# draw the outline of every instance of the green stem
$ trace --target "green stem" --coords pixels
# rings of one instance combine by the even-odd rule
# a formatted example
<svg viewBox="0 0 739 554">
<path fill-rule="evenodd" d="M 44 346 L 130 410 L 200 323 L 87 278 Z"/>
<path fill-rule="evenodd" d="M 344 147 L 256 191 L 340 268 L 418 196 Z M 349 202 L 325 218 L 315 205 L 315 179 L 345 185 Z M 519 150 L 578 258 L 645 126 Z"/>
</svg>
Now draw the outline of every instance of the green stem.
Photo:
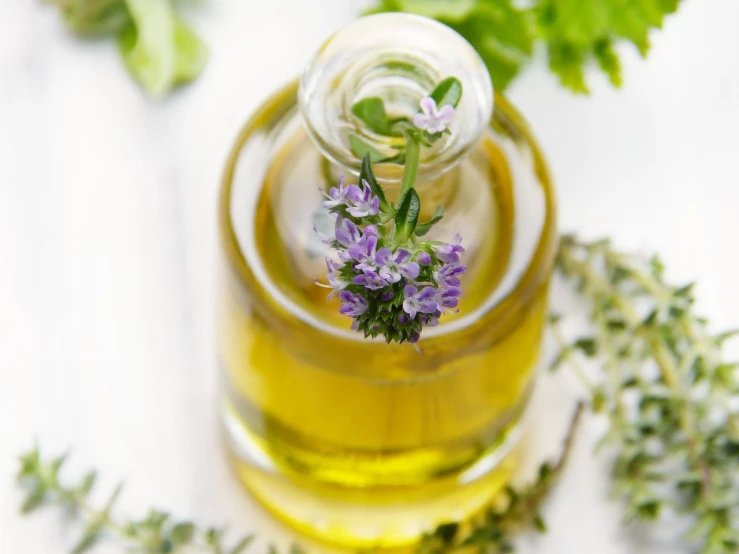
<svg viewBox="0 0 739 554">
<path fill-rule="evenodd" d="M 418 137 L 410 133 L 407 137 L 406 150 L 405 156 L 406 155 L 404 171 L 401 184 L 400 197 L 402 198 L 403 194 L 414 186 L 416 180 L 420 158 L 420 142 Z"/>
</svg>

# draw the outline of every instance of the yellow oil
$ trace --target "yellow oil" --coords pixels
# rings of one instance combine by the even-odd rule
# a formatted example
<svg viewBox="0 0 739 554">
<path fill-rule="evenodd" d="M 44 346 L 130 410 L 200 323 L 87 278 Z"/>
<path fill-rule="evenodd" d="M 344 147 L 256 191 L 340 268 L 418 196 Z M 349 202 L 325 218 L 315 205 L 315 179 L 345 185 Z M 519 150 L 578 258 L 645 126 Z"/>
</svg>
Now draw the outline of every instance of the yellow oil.
<svg viewBox="0 0 739 554">
<path fill-rule="evenodd" d="M 302 130 L 293 131 L 269 160 L 254 213 L 235 214 L 230 203 L 233 167 L 227 171 L 221 206 L 222 233 L 228 268 L 221 291 L 219 356 L 224 375 L 224 407 L 239 477 L 268 508 L 301 530 L 328 541 L 357 546 L 388 546 L 409 542 L 439 522 L 466 517 L 483 506 L 508 479 L 515 466 L 515 445 L 536 369 L 546 308 L 547 284 L 555 243 L 553 199 L 542 164 L 515 112 L 499 99 L 496 132 L 529 149 L 546 199 L 547 217 L 535 254 L 514 289 L 490 309 L 480 308 L 498 287 L 508 265 L 517 225 L 511 171 L 495 133 L 484 138 L 468 159 L 437 182 L 418 185 L 424 208 L 432 212 L 437 202 L 446 204 L 449 215 L 435 231 L 441 238 L 462 231 L 468 267 L 460 314 L 445 316 L 433 336 L 421 341 L 422 355 L 409 345 L 392 345 L 361 339 L 347 331 L 350 320 L 338 314 L 338 304 L 312 282 L 326 273 L 320 243 L 312 233 L 327 167 Z M 235 234 L 233 218 L 250 218 L 260 270 L 244 254 Z M 283 101 L 278 97 L 251 122 L 252 130 L 272 117 Z M 467 314 L 477 314 L 474 321 L 455 327 Z M 249 140 L 249 125 L 239 141 Z"/>
</svg>

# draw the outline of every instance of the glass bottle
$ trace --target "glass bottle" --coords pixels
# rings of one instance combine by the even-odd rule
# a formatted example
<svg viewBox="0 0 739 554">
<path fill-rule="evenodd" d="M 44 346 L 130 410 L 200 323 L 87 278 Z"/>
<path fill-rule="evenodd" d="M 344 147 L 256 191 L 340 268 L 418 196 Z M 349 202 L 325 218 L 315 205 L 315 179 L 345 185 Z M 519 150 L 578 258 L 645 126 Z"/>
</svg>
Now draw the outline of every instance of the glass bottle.
<svg viewBox="0 0 739 554">
<path fill-rule="evenodd" d="M 556 248 L 555 196 L 543 159 L 521 116 L 499 95 L 494 100 L 487 70 L 471 46 L 454 31 L 432 20 L 404 14 L 382 14 L 359 19 L 331 37 L 308 66 L 301 82 L 291 83 L 268 99 L 244 126 L 227 162 L 220 199 L 220 226 L 226 269 L 221 289 L 218 343 L 224 383 L 223 420 L 237 473 L 252 493 L 270 510 L 304 532 L 332 542 L 356 546 L 387 546 L 408 543 L 441 522 L 462 519 L 483 507 L 508 480 L 517 463 L 516 451 L 534 381 L 546 312 L 548 284 Z M 366 339 L 349 329 L 350 322 L 314 280 L 325 280 L 327 247 L 313 229 L 331 231 L 334 220 L 322 206 L 322 192 L 344 175 L 352 183 L 360 167 L 348 137 L 355 132 L 381 152 L 391 152 L 394 139 L 371 134 L 351 115 L 351 106 L 362 97 L 382 96 L 392 115 L 411 115 L 437 82 L 452 75 L 462 80 L 464 91 L 448 140 L 423 153 L 417 186 L 425 221 L 437 205 L 446 207 L 446 216 L 430 233 L 431 238 L 448 241 L 458 232 L 464 237 L 466 266 L 460 314 L 444 316 L 438 326 L 423 331 L 420 354 L 411 346 Z M 375 172 L 390 200 L 397 194 L 402 167 L 388 163 L 375 165 Z"/>
</svg>

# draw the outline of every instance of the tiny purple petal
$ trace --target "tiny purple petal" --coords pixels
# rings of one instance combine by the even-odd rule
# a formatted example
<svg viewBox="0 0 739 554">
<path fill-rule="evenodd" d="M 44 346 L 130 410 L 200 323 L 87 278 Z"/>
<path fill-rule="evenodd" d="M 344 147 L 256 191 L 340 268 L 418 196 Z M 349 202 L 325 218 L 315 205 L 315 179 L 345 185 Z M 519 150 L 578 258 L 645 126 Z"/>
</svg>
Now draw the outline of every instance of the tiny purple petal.
<svg viewBox="0 0 739 554">
<path fill-rule="evenodd" d="M 418 256 L 418 263 L 423 266 L 428 266 L 431 262 L 432 260 L 430 254 L 426 252 L 421 252 Z"/>
<path fill-rule="evenodd" d="M 429 286 L 425 286 L 418 294 L 418 299 L 421 300 L 425 300 L 433 298 L 436 294 L 436 290 L 433 287 Z"/>
<path fill-rule="evenodd" d="M 390 260 L 392 255 L 392 251 L 389 248 L 385 247 L 377 251 L 375 258 L 379 266 L 380 265 L 384 265 Z"/>
<path fill-rule="evenodd" d="M 360 295 L 352 293 L 349 291 L 344 290 L 339 293 L 339 297 L 344 303 L 340 309 L 340 313 L 352 317 L 357 317 L 363 314 L 368 308 L 368 304 L 364 297 Z"/>
<path fill-rule="evenodd" d="M 410 321 L 411 320 L 409 316 L 405 313 L 400 313 L 397 317 L 398 322 L 402 325 L 407 325 Z"/>
<path fill-rule="evenodd" d="M 393 291 L 391 290 L 387 290 L 381 294 L 380 299 L 383 302 L 388 302 L 394 299 L 395 295 Z"/>
<path fill-rule="evenodd" d="M 416 128 L 423 130 L 427 129 L 429 125 L 430 121 L 430 117 L 420 113 L 418 113 L 413 116 L 413 123 Z"/>
<path fill-rule="evenodd" d="M 396 262 L 400 264 L 406 261 L 411 258 L 412 253 L 408 250 L 406 249 L 400 248 L 396 251 L 395 262 Z"/>
<path fill-rule="evenodd" d="M 405 277 L 412 280 L 417 278 L 420 273 L 420 266 L 415 262 L 408 262 L 399 266 L 400 273 Z"/>
<path fill-rule="evenodd" d="M 437 114 L 437 105 L 434 99 L 430 97 L 424 97 L 420 102 L 420 106 L 423 113 L 428 116 Z"/>
</svg>

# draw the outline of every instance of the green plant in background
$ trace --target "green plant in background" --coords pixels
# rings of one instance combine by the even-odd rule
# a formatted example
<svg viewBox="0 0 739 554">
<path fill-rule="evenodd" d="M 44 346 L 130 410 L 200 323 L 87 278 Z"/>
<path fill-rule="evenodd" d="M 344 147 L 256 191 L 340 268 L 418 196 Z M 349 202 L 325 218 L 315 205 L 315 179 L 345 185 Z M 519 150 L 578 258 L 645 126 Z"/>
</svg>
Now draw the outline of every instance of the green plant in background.
<svg viewBox="0 0 739 554">
<path fill-rule="evenodd" d="M 497 89 L 503 91 L 532 57 L 540 44 L 546 52 L 551 70 L 558 76 L 563 85 L 578 93 L 588 93 L 584 70 L 590 63 L 596 62 L 616 87 L 621 85 L 621 66 L 615 47 L 621 40 L 635 45 L 643 56 L 648 54 L 650 30 L 662 27 L 665 16 L 678 10 L 679 0 L 533 0 L 522 7 L 512 0 L 379 0 L 371 12 L 401 11 L 432 17 L 456 30 L 474 46 L 486 64 Z M 179 18 L 171 0 L 49 0 L 60 8 L 70 29 L 80 36 L 117 36 L 122 56 L 129 70 L 146 91 L 155 96 L 163 96 L 179 85 L 192 81 L 201 74 L 207 59 L 207 50 L 194 31 Z"/>
<path fill-rule="evenodd" d="M 536 0 L 520 3 L 509 0 L 381 0 L 370 12 L 402 11 L 434 18 L 456 30 L 474 46 L 486 64 L 497 89 L 503 91 L 531 58 L 540 43 L 546 51 L 550 68 L 559 78 L 563 85 L 578 93 L 588 93 L 585 77 L 585 69 L 589 63 L 596 62 L 616 87 L 621 85 L 621 66 L 614 48 L 619 41 L 631 42 L 644 57 L 649 49 L 649 33 L 654 28 L 661 28 L 666 15 L 677 11 L 679 0 Z"/>
<path fill-rule="evenodd" d="M 60 9 L 66 23 L 73 32 L 82 37 L 113 37 L 117 39 L 121 56 L 130 73 L 148 93 L 154 96 L 165 96 L 175 88 L 196 79 L 204 69 L 208 56 L 206 47 L 194 31 L 178 16 L 174 5 L 168 0 L 49 0 Z"/>
</svg>

